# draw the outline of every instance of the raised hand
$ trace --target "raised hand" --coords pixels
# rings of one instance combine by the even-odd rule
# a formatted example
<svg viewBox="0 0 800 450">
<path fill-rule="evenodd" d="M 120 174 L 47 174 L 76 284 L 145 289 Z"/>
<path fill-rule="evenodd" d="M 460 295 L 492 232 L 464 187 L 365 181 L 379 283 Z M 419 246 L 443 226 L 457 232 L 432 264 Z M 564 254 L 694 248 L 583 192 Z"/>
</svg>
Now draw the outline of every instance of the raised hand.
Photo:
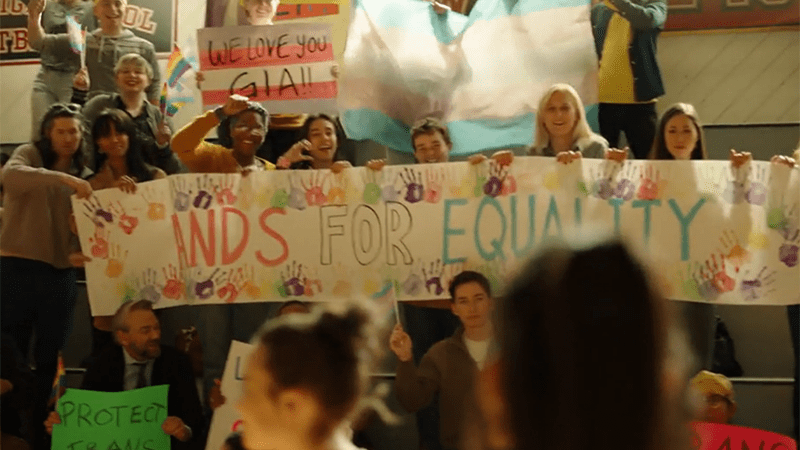
<svg viewBox="0 0 800 450">
<path fill-rule="evenodd" d="M 402 325 L 398 323 L 395 326 L 390 336 L 390 348 L 401 362 L 406 362 L 411 361 L 413 356 L 412 351 L 412 342 L 410 336 L 403 330 Z"/>
</svg>

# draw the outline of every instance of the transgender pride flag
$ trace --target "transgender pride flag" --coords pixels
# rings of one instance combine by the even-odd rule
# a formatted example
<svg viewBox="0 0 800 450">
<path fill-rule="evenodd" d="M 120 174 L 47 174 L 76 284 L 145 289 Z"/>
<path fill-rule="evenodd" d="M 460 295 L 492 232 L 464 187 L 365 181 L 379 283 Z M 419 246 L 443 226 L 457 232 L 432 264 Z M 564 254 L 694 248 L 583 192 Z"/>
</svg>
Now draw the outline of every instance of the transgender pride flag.
<svg viewBox="0 0 800 450">
<path fill-rule="evenodd" d="M 354 12 L 348 35 L 338 101 L 346 133 L 352 139 L 371 139 L 400 151 L 412 152 L 409 130 L 414 122 L 427 116 L 437 117 L 447 124 L 454 144 L 453 154 L 466 154 L 484 150 L 530 145 L 533 139 L 535 111 L 542 92 L 557 82 L 566 82 L 576 88 L 591 114 L 597 109 L 597 63 L 590 23 L 589 0 L 478 0 L 468 16 L 452 12 L 437 16 L 428 2 L 417 0 L 353 0 Z"/>
</svg>

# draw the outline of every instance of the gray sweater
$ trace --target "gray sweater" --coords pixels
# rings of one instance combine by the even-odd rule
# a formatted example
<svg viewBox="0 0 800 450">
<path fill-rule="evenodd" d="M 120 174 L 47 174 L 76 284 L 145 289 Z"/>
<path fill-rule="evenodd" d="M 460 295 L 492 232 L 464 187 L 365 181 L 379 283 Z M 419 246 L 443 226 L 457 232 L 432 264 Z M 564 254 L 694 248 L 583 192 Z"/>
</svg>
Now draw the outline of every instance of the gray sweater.
<svg viewBox="0 0 800 450">
<path fill-rule="evenodd" d="M 24 144 L 16 149 L 11 158 L 3 168 L 0 177 L 3 187 L 3 213 L 2 228 L 0 232 L 0 247 L 3 253 L 44 262 L 60 269 L 71 267 L 68 257 L 70 252 L 78 248 L 77 237 L 70 231 L 69 218 L 72 210 L 70 197 L 73 191 L 60 181 L 62 175 L 56 171 L 45 169 L 38 149 L 31 144 Z M 79 173 L 74 167 L 70 174 L 85 178 L 92 173 L 87 168 Z"/>
<path fill-rule="evenodd" d="M 90 32 L 95 29 L 95 19 L 93 13 L 93 2 L 80 0 L 71 6 L 67 6 L 60 2 L 54 1 L 48 1 L 42 14 L 41 23 L 45 33 L 56 35 L 66 33 L 66 16 L 70 15 L 77 18 L 79 24 Z M 78 54 L 72 51 L 68 40 L 48 41 L 48 46 L 43 45 L 46 40 L 30 41 L 30 47 L 40 52 L 41 65 L 45 68 L 62 72 L 76 73 L 80 65 L 80 59 Z"/>
</svg>

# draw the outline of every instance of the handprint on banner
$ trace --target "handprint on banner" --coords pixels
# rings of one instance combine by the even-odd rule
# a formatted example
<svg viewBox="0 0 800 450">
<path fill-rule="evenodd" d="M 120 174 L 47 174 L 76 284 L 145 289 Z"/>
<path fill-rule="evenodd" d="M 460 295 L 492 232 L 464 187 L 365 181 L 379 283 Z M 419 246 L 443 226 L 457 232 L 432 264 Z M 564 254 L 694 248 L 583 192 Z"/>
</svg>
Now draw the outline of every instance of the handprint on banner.
<svg viewBox="0 0 800 450">
<path fill-rule="evenodd" d="M 428 292 L 437 296 L 441 295 L 444 291 L 443 283 L 444 267 L 440 259 L 430 263 L 427 272 L 424 265 L 422 269 L 423 277 L 425 281 L 425 287 Z"/>
<path fill-rule="evenodd" d="M 256 284 L 255 271 L 254 267 L 246 263 L 243 268 L 237 269 L 242 272 L 243 279 L 240 291 L 245 293 L 243 294 L 252 299 L 257 299 L 261 298 L 261 289 Z"/>
<path fill-rule="evenodd" d="M 770 244 L 770 240 L 766 233 L 761 230 L 754 230 L 749 233 L 748 239 L 748 248 L 755 250 L 763 250 L 768 248 Z"/>
<path fill-rule="evenodd" d="M 660 198 L 662 194 L 666 190 L 667 182 L 666 180 L 661 178 L 661 173 L 651 165 L 647 165 L 640 173 L 639 187 L 636 196 L 637 199 L 646 200 L 655 200 Z"/>
<path fill-rule="evenodd" d="M 158 283 L 157 271 L 153 269 L 146 269 L 142 274 L 141 278 L 143 286 L 139 292 L 138 297 L 155 304 L 160 300 L 162 287 Z"/>
<path fill-rule="evenodd" d="M 198 192 L 192 201 L 192 205 L 196 208 L 201 209 L 208 209 L 212 204 L 214 187 L 208 174 L 203 174 L 202 176 L 198 176 L 197 179 Z"/>
<path fill-rule="evenodd" d="M 744 299 L 754 301 L 763 297 L 776 291 L 776 289 L 772 286 L 775 281 L 775 276 L 777 272 L 773 270 L 768 272 L 768 267 L 764 266 L 756 276 L 752 278 L 748 277 L 748 272 L 745 272 L 740 289 L 741 292 Z"/>
<path fill-rule="evenodd" d="M 589 194 L 604 200 L 607 200 L 613 197 L 615 187 L 614 182 L 614 178 L 617 172 L 621 169 L 621 165 L 615 162 L 605 161 L 597 166 L 595 166 L 591 172 L 591 180 L 588 187 Z"/>
<path fill-rule="evenodd" d="M 458 167 L 450 167 L 449 173 L 447 178 L 450 182 L 448 187 L 451 197 L 457 197 L 455 198 L 471 196 L 475 188 L 475 179 L 470 172 L 472 170 L 476 170 L 473 165 L 468 171 L 463 171 Z"/>
<path fill-rule="evenodd" d="M 722 246 L 722 251 L 719 253 L 726 259 L 732 263 L 737 274 L 742 266 L 743 266 L 751 260 L 751 253 L 746 249 L 741 246 L 738 238 L 735 234 L 733 230 L 729 229 L 723 231 L 723 233 L 719 240 Z"/>
<path fill-rule="evenodd" d="M 237 276 L 236 270 L 232 270 L 229 272 L 223 272 L 217 279 L 217 289 L 216 294 L 220 299 L 224 299 L 225 303 L 233 303 L 238 298 L 239 292 L 239 284 L 243 281 L 240 271 Z"/>
<path fill-rule="evenodd" d="M 322 293 L 323 289 L 321 280 L 319 278 L 317 270 L 311 267 L 305 266 L 305 272 L 303 281 L 304 289 L 304 296 L 310 297 Z"/>
<path fill-rule="evenodd" d="M 121 299 L 121 302 L 125 302 L 133 300 L 138 300 L 138 294 L 140 290 L 141 280 L 135 277 L 131 277 L 122 282 L 117 285 L 115 290 L 118 298 Z"/>
<path fill-rule="evenodd" d="M 347 191 L 349 187 L 349 177 L 344 176 L 343 172 L 333 176 L 331 180 L 331 187 L 328 192 L 328 204 L 342 204 L 346 203 Z"/>
<path fill-rule="evenodd" d="M 407 167 L 400 173 L 400 177 L 405 187 L 406 192 L 405 199 L 408 203 L 413 204 L 422 200 L 424 195 L 424 187 L 422 183 L 422 177 L 420 173 Z"/>
<path fill-rule="evenodd" d="M 497 197 L 501 192 L 504 181 L 510 166 L 497 163 L 493 160 L 489 160 L 489 177 L 483 186 L 483 193 L 488 196 L 493 197 Z"/>
<path fill-rule="evenodd" d="M 768 190 L 766 183 L 768 176 L 766 166 L 757 166 L 755 167 L 749 167 L 750 175 L 748 178 L 750 181 L 745 198 L 748 203 L 754 205 L 761 206 L 766 203 Z"/>
<path fill-rule="evenodd" d="M 113 204 L 109 207 L 118 218 L 117 222 L 120 229 L 127 235 L 131 235 L 138 225 L 140 220 L 136 217 L 127 214 L 126 210 L 122 205 L 120 201 L 116 201 L 116 205 Z"/>
<path fill-rule="evenodd" d="M 701 297 L 706 300 L 714 302 L 719 296 L 720 292 L 717 288 L 713 272 L 705 269 L 702 265 L 698 265 L 697 273 L 700 275 L 697 278 L 699 282 L 698 290 Z"/>
<path fill-rule="evenodd" d="M 439 202 L 442 197 L 442 193 L 443 189 L 442 184 L 446 176 L 443 168 L 440 167 L 436 168 L 428 168 L 426 175 L 426 184 L 424 197 L 425 202 L 434 204 Z"/>
<path fill-rule="evenodd" d="M 335 281 L 332 291 L 333 296 L 343 298 L 351 296 L 353 292 L 353 287 L 352 283 L 353 275 L 351 269 L 340 262 L 337 262 L 332 269 Z"/>
<path fill-rule="evenodd" d="M 97 227 L 104 227 L 106 223 L 110 224 L 113 223 L 114 219 L 113 213 L 109 210 L 102 207 L 99 200 L 96 196 L 92 195 L 84 204 L 84 215 L 90 219 Z"/>
<path fill-rule="evenodd" d="M 378 183 L 378 175 L 375 171 L 370 169 L 363 172 L 364 191 L 363 192 L 362 201 L 367 204 L 376 204 L 380 200 L 382 195 L 381 188 Z"/>
<path fill-rule="evenodd" d="M 767 225 L 770 229 L 777 230 L 785 239 L 787 234 L 799 228 L 798 223 L 798 209 L 796 204 L 788 205 L 782 202 L 777 206 L 771 207 L 767 214 Z"/>
<path fill-rule="evenodd" d="M 298 264 L 295 260 L 289 265 L 287 264 L 285 272 L 281 270 L 281 280 L 278 291 L 282 297 L 295 297 L 304 295 L 305 289 L 305 280 L 303 268 L 303 264 Z"/>
<path fill-rule="evenodd" d="M 500 194 L 502 196 L 507 196 L 513 194 L 517 192 L 517 185 L 516 178 L 512 173 L 507 173 L 503 181 Z"/>
<path fill-rule="evenodd" d="M 125 259 L 127 258 L 128 252 L 127 250 L 123 250 L 119 244 L 111 244 L 110 246 L 109 257 L 105 273 L 108 278 L 117 278 L 123 273 Z"/>
<path fill-rule="evenodd" d="M 102 226 L 95 225 L 95 232 L 93 237 L 88 239 L 92 245 L 90 249 L 91 255 L 95 258 L 104 259 L 108 258 L 109 252 L 109 237 L 110 231 Z"/>
<path fill-rule="evenodd" d="M 300 183 L 296 180 L 301 176 L 293 173 L 289 175 L 289 180 L 290 186 L 288 200 L 288 206 L 293 209 L 300 210 L 304 210 L 307 206 L 305 193 L 301 188 Z"/>
<path fill-rule="evenodd" d="M 706 260 L 706 266 L 713 275 L 714 285 L 719 292 L 720 293 L 724 293 L 732 291 L 736 284 L 734 279 L 728 275 L 726 268 L 725 260 L 724 256 L 720 254 L 721 255 L 712 255 L 711 258 Z"/>
<path fill-rule="evenodd" d="M 793 234 L 786 234 L 785 242 L 779 247 L 779 258 L 782 263 L 788 267 L 795 267 L 798 263 L 798 251 L 800 248 L 800 230 L 796 229 Z"/>
<path fill-rule="evenodd" d="M 174 201 L 173 204 L 175 211 L 180 212 L 185 212 L 191 207 L 191 198 L 193 191 L 188 188 L 186 179 L 181 176 L 169 178 L 171 187 L 173 192 Z"/>
<path fill-rule="evenodd" d="M 396 185 L 400 175 L 389 168 L 385 168 L 382 170 L 383 176 L 383 182 L 381 188 L 381 199 L 385 202 L 396 202 L 399 200 L 401 192 Z"/>
<path fill-rule="evenodd" d="M 307 178 L 308 178 L 308 185 L 305 180 L 301 180 L 302 187 L 305 191 L 305 195 L 306 201 L 309 206 L 321 206 L 327 203 L 327 196 L 323 191 L 324 185 L 330 175 L 330 172 L 316 171 L 311 171 Z"/>
<path fill-rule="evenodd" d="M 235 176 L 227 173 L 219 186 L 214 186 L 214 192 L 218 205 L 232 205 L 237 202 L 237 197 L 234 192 L 235 182 Z"/>
<path fill-rule="evenodd" d="M 626 161 L 623 165 L 620 175 L 620 178 L 615 187 L 612 196 L 616 198 L 627 201 L 632 200 L 637 190 L 636 181 L 637 181 L 636 176 L 640 169 L 630 161 Z"/>
<path fill-rule="evenodd" d="M 698 275 L 700 265 L 696 262 L 691 262 L 686 265 L 686 267 L 678 271 L 678 278 L 680 279 L 681 287 L 681 291 L 686 298 L 693 300 L 700 300 L 704 298 L 701 294 L 700 283 Z"/>
<path fill-rule="evenodd" d="M 220 269 L 217 268 L 206 278 L 201 281 L 194 281 L 192 288 L 195 297 L 201 300 L 206 300 L 212 297 L 214 293 L 215 284 L 214 280 L 215 276 L 219 273 Z"/>
<path fill-rule="evenodd" d="M 401 284 L 401 289 L 404 294 L 412 296 L 416 296 L 422 293 L 424 282 L 423 278 L 420 276 L 421 268 L 421 263 L 415 262 L 410 268 L 410 270 L 405 280 Z"/>
<path fill-rule="evenodd" d="M 166 216 L 166 212 L 165 201 L 162 194 L 162 191 L 157 191 L 150 183 L 144 186 L 141 194 L 147 205 L 147 215 L 150 220 L 163 220 Z"/>
<path fill-rule="evenodd" d="M 162 291 L 163 296 L 170 299 L 178 300 L 184 295 L 186 287 L 180 277 L 179 279 L 178 269 L 173 264 L 169 264 L 168 267 L 162 268 L 163 276 L 164 274 L 165 284 Z"/>
<path fill-rule="evenodd" d="M 746 185 L 748 176 L 751 166 L 747 165 L 737 168 L 731 168 L 730 171 L 723 171 L 721 174 L 723 175 L 720 183 L 720 187 L 722 191 L 722 197 L 727 203 L 734 204 L 740 204 L 745 201 L 747 193 Z"/>
</svg>

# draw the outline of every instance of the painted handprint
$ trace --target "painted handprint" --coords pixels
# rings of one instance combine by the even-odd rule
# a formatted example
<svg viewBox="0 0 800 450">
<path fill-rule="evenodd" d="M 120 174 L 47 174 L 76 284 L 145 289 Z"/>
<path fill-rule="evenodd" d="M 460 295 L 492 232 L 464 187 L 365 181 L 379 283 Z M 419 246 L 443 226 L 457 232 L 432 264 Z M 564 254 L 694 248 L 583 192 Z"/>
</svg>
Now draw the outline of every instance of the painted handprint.
<svg viewBox="0 0 800 450">
<path fill-rule="evenodd" d="M 223 205 L 232 205 L 237 202 L 237 197 L 234 192 L 235 184 L 235 177 L 230 174 L 226 174 L 220 186 L 214 186 L 214 193 L 218 204 Z"/>
<path fill-rule="evenodd" d="M 748 168 L 751 172 L 749 177 L 750 181 L 745 197 L 746 201 L 750 204 L 760 206 L 766 204 L 768 189 L 765 180 L 768 178 L 766 166 L 757 166 Z"/>
<path fill-rule="evenodd" d="M 305 279 L 303 272 L 303 265 L 293 261 L 290 266 L 287 264 L 285 272 L 281 270 L 281 280 L 282 292 L 279 290 L 282 296 L 302 296 L 305 291 L 305 287 L 304 283 Z"/>
<path fill-rule="evenodd" d="M 444 268 L 440 259 L 430 263 L 427 272 L 423 265 L 422 271 L 425 282 L 425 287 L 428 292 L 437 296 L 441 295 L 444 292 L 443 281 Z"/>
<path fill-rule="evenodd" d="M 436 168 L 428 168 L 426 174 L 426 185 L 424 195 L 426 203 L 437 203 L 441 200 L 443 187 L 442 184 L 445 177 L 443 170 L 443 168 L 438 167 Z"/>
<path fill-rule="evenodd" d="M 165 284 L 162 291 L 164 297 L 175 300 L 180 299 L 184 294 L 186 286 L 178 275 L 178 269 L 170 263 L 169 266 L 162 269 L 165 281 Z"/>
<path fill-rule="evenodd" d="M 104 209 L 101 205 L 98 198 L 95 196 L 91 196 L 84 204 L 85 209 L 83 214 L 99 227 L 104 227 L 107 223 L 110 224 L 114 222 L 114 214 L 108 209 Z"/>
<path fill-rule="evenodd" d="M 300 183 L 295 184 L 297 176 L 296 178 L 292 173 L 289 177 L 290 186 L 287 205 L 291 208 L 298 210 L 304 210 L 307 206 L 305 193 L 301 188 Z"/>
<path fill-rule="evenodd" d="M 632 199 L 636 193 L 636 187 L 635 183 L 638 170 L 638 166 L 633 164 L 629 161 L 626 161 L 620 174 L 620 178 L 615 187 L 612 196 L 623 200 L 628 201 Z"/>
<path fill-rule="evenodd" d="M 470 166 L 469 170 L 465 171 L 461 170 L 459 166 L 455 166 L 450 168 L 447 179 L 452 181 L 448 188 L 451 196 L 454 197 L 465 197 L 473 194 L 475 187 L 475 177 L 471 175 L 471 170 L 478 170 L 474 166 Z"/>
<path fill-rule="evenodd" d="M 301 181 L 302 186 L 305 191 L 305 197 L 306 201 L 309 206 L 321 206 L 327 203 L 327 196 L 323 191 L 324 184 L 330 175 L 330 172 L 316 171 L 311 171 L 308 177 L 308 185 L 305 179 Z"/>
<path fill-rule="evenodd" d="M 742 295 L 745 300 L 757 300 L 770 293 L 776 291 L 772 286 L 775 281 L 774 277 L 777 272 L 773 270 L 768 272 L 768 267 L 764 266 L 756 276 L 751 278 L 746 271 L 740 289 Z"/>
<path fill-rule="evenodd" d="M 706 267 L 713 275 L 713 281 L 715 286 L 719 293 L 723 293 L 732 291 L 736 284 L 734 279 L 728 275 L 726 269 L 725 258 L 721 255 L 712 255 L 711 258 L 706 260 Z"/>
<path fill-rule="evenodd" d="M 786 233 L 785 242 L 779 247 L 779 258 L 783 264 L 789 267 L 795 267 L 798 263 L 798 253 L 800 242 L 800 230 L 796 229 L 793 234 Z"/>
<path fill-rule="evenodd" d="M 352 271 L 346 266 L 340 262 L 337 262 L 333 267 L 334 278 L 335 280 L 332 292 L 333 296 L 342 298 L 349 297 L 353 291 L 352 281 L 353 277 Z"/>
<path fill-rule="evenodd" d="M 158 283 L 157 271 L 150 269 L 146 269 L 142 274 L 141 278 L 143 287 L 141 289 L 138 294 L 139 299 L 143 299 L 155 304 L 161 299 L 161 287 Z"/>
<path fill-rule="evenodd" d="M 424 195 L 424 187 L 422 184 L 421 174 L 407 167 L 400 173 L 400 177 L 405 187 L 406 191 L 405 200 L 409 203 L 413 204 L 422 200 Z"/>
<path fill-rule="evenodd" d="M 197 179 L 198 192 L 192 201 L 192 205 L 196 208 L 201 209 L 207 209 L 211 206 L 213 199 L 213 192 L 215 188 L 212 184 L 208 174 L 203 174 L 202 176 L 198 176 Z"/>
<path fill-rule="evenodd" d="M 239 269 L 242 273 L 243 277 L 243 281 L 242 286 L 240 290 L 246 295 L 252 299 L 257 299 L 261 298 L 261 290 L 255 283 L 255 271 L 254 267 L 250 266 L 249 264 L 245 264 L 243 268 Z"/>
<path fill-rule="evenodd" d="M 515 176 L 512 174 L 508 173 L 504 179 L 500 194 L 502 196 L 507 196 L 513 194 L 517 192 L 517 184 Z"/>
<path fill-rule="evenodd" d="M 636 196 L 637 199 L 646 200 L 654 200 L 659 199 L 661 194 L 666 190 L 666 180 L 662 180 L 660 171 L 651 165 L 647 165 L 640 174 L 639 187 Z"/>
<path fill-rule="evenodd" d="M 193 292 L 196 297 L 201 300 L 206 300 L 212 296 L 214 292 L 215 283 L 214 278 L 218 273 L 220 269 L 218 268 L 213 271 L 210 276 L 203 280 L 194 282 L 193 288 Z"/>
<path fill-rule="evenodd" d="M 174 200 L 173 205 L 176 212 L 185 212 L 190 208 L 192 191 L 187 186 L 187 182 L 184 176 L 179 176 L 175 177 L 170 177 L 170 182 L 173 193 Z"/>
<path fill-rule="evenodd" d="M 723 231 L 723 233 L 719 240 L 722 246 L 721 255 L 733 264 L 735 272 L 739 272 L 740 268 L 751 260 L 751 255 L 749 251 L 741 246 L 738 238 L 735 234 L 733 230 L 729 229 Z"/>
<path fill-rule="evenodd" d="M 127 235 L 131 235 L 138 225 L 140 220 L 136 217 L 135 217 L 128 214 L 122 205 L 121 202 L 117 201 L 116 205 L 112 205 L 111 208 L 114 213 L 118 218 L 117 222 L 120 229 Z"/>
<path fill-rule="evenodd" d="M 321 281 L 316 270 L 310 267 L 306 267 L 303 281 L 304 289 L 304 296 L 310 297 L 322 293 L 323 289 Z"/>
<path fill-rule="evenodd" d="M 106 276 L 110 278 L 117 278 L 122 274 L 124 266 L 124 262 L 127 256 L 128 252 L 127 250 L 123 250 L 118 244 L 112 244 L 110 247 L 108 263 L 105 272 Z"/>
<path fill-rule="evenodd" d="M 702 298 L 714 302 L 719 296 L 720 292 L 717 288 L 713 272 L 705 269 L 702 265 L 698 265 L 697 274 L 700 275 L 696 278 L 699 280 L 698 292 Z"/>
<path fill-rule="evenodd" d="M 397 188 L 397 182 L 399 178 L 399 174 L 392 171 L 392 169 L 384 168 L 383 173 L 383 183 L 381 187 L 381 197 L 384 202 L 395 202 L 399 200 L 401 191 Z"/>
<path fill-rule="evenodd" d="M 615 162 L 609 161 L 605 161 L 594 168 L 591 175 L 592 179 L 589 184 L 588 188 L 589 194 L 604 200 L 607 200 L 613 197 L 615 191 L 614 178 L 616 174 L 622 166 Z"/>
<path fill-rule="evenodd" d="M 705 297 L 701 294 L 699 273 L 699 264 L 695 262 L 687 264 L 686 268 L 678 271 L 678 275 L 681 282 L 681 291 L 686 298 L 692 300 L 700 300 Z"/>
<path fill-rule="evenodd" d="M 108 257 L 109 253 L 109 240 L 108 242 L 110 232 L 106 228 L 95 225 L 95 232 L 93 238 L 89 238 L 89 242 L 92 243 L 90 250 L 92 256 L 96 258 L 105 259 Z"/>
<path fill-rule="evenodd" d="M 217 285 L 218 287 L 216 293 L 219 298 L 224 300 L 227 303 L 233 303 L 238 298 L 239 292 L 239 286 L 242 281 L 242 273 L 232 269 L 230 272 L 223 272 L 217 279 Z"/>
<path fill-rule="evenodd" d="M 142 196 L 147 204 L 147 215 L 150 220 L 163 220 L 166 216 L 166 208 L 162 198 L 158 198 L 160 191 L 155 191 L 151 184 L 147 184 L 142 191 Z"/>
<path fill-rule="evenodd" d="M 719 186 L 722 187 L 722 197 L 727 203 L 734 204 L 740 204 L 745 201 L 745 199 L 747 192 L 746 185 L 748 173 L 750 169 L 750 165 L 738 168 L 731 168 L 731 173 L 726 171 L 721 173 L 723 176 Z"/>
<path fill-rule="evenodd" d="M 489 160 L 489 176 L 488 181 L 485 182 L 483 186 L 483 193 L 488 196 L 492 197 L 496 197 L 501 194 L 503 183 L 504 181 L 509 169 L 509 165 L 504 165 L 497 163 L 493 160 Z"/>
<path fill-rule="evenodd" d="M 423 278 L 419 274 L 421 266 L 418 262 L 410 268 L 410 272 L 406 278 L 401 284 L 402 292 L 408 295 L 416 296 L 422 293 L 424 282 Z"/>
<path fill-rule="evenodd" d="M 363 172 L 364 189 L 362 199 L 365 204 L 376 204 L 381 198 L 381 187 L 378 185 L 377 180 L 378 176 L 374 170 L 367 170 Z"/>
</svg>

